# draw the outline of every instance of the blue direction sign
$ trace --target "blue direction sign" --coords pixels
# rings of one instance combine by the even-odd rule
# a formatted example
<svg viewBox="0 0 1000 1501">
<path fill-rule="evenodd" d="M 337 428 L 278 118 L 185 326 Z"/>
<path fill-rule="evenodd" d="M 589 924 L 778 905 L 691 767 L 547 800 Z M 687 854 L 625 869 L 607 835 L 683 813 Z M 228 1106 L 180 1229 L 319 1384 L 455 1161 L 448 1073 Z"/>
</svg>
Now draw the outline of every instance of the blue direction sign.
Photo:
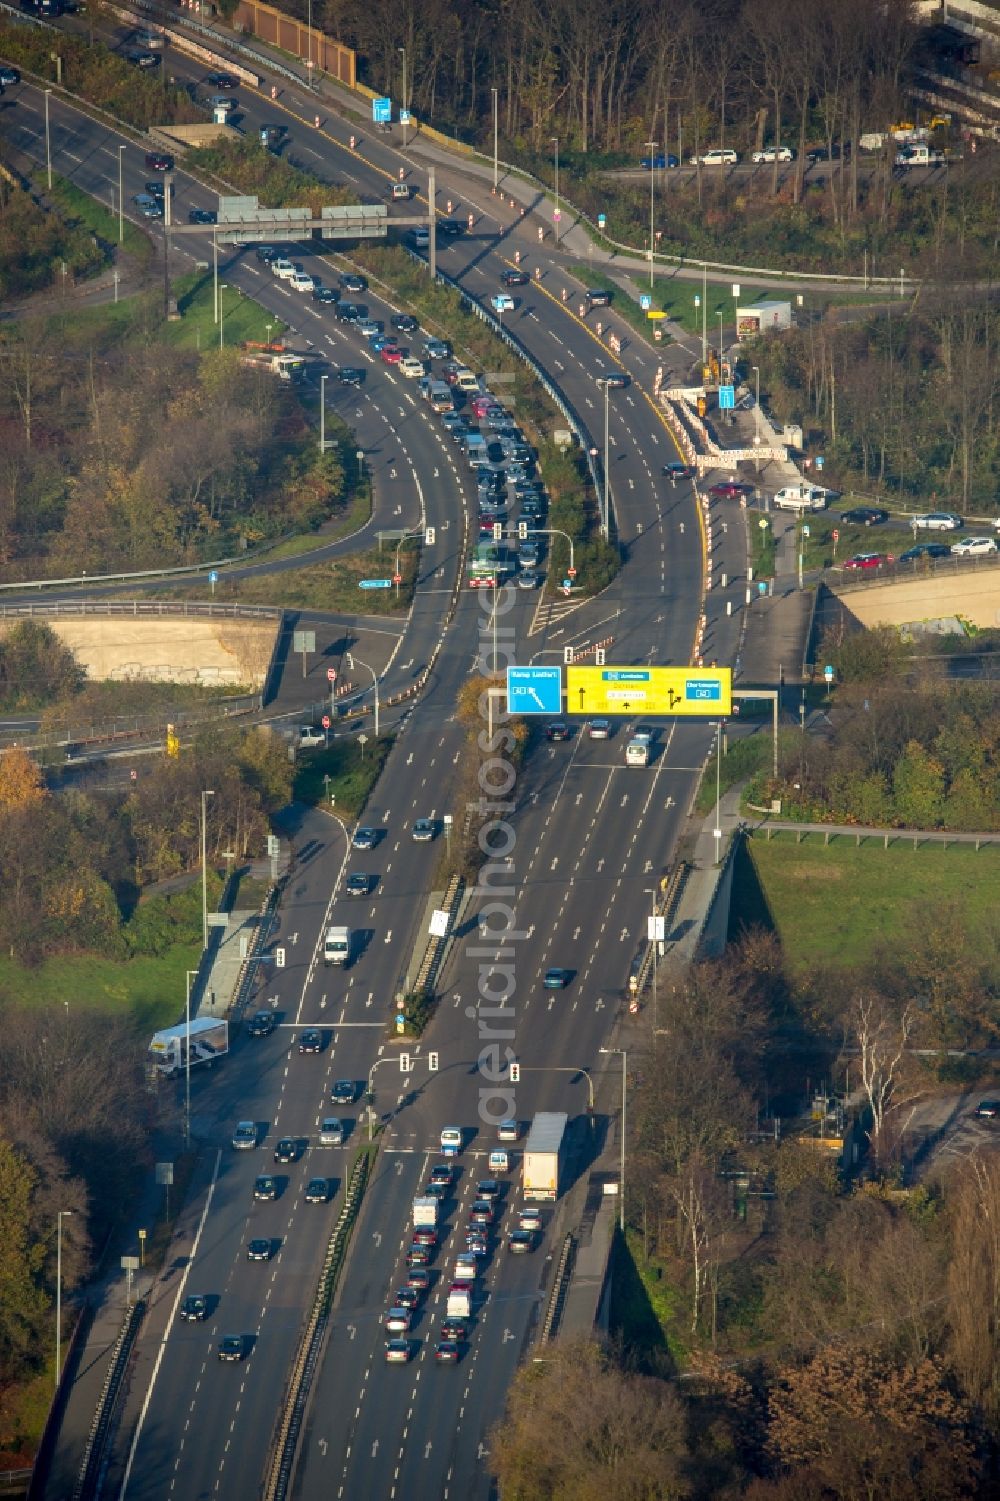
<svg viewBox="0 0 1000 1501">
<path fill-rule="evenodd" d="M 374 123 L 391 123 L 392 115 L 392 108 L 391 97 L 377 97 L 372 100 L 372 118 Z"/>
<path fill-rule="evenodd" d="M 375 579 L 373 580 L 360 580 L 358 586 L 362 590 L 372 589 L 388 589 L 392 587 L 392 579 Z"/>
<path fill-rule="evenodd" d="M 732 385 L 720 385 L 718 392 L 718 405 L 720 410 L 735 410 L 735 387 Z"/>
<path fill-rule="evenodd" d="M 648 312 L 652 305 L 652 297 L 648 294 L 640 294 L 640 309 Z"/>
<path fill-rule="evenodd" d="M 507 666 L 507 686 L 508 712 L 521 715 L 540 714 L 559 714 L 562 707 L 562 668 L 533 666 L 522 667 Z"/>
<path fill-rule="evenodd" d="M 215 585 L 219 579 L 219 573 L 215 570 L 211 570 L 208 575 L 208 579 L 211 585 Z"/>
<path fill-rule="evenodd" d="M 597 222 L 599 230 L 604 230 L 606 226 L 606 213 L 600 212 L 597 216 Z"/>
</svg>

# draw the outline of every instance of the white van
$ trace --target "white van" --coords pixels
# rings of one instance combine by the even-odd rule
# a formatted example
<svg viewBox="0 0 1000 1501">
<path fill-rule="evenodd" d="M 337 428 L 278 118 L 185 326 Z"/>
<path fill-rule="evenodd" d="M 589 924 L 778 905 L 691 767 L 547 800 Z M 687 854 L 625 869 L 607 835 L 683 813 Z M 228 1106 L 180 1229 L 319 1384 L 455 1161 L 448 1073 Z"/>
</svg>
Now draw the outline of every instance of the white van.
<svg viewBox="0 0 1000 1501">
<path fill-rule="evenodd" d="M 645 766 L 649 764 L 651 749 L 651 736 L 642 732 L 633 737 L 626 745 L 625 760 L 627 766 Z"/>
<path fill-rule="evenodd" d="M 773 503 L 775 508 L 799 512 L 824 510 L 827 503 L 827 493 L 824 489 L 805 485 L 785 487 L 775 493 Z"/>
<path fill-rule="evenodd" d="M 393 200 L 398 200 L 409 201 L 411 194 L 410 186 L 405 183 L 397 182 L 392 184 L 392 188 L 391 195 Z"/>
<path fill-rule="evenodd" d="M 324 965 L 337 965 L 346 967 L 350 960 L 351 942 L 351 929 L 343 926 L 333 926 L 327 929 L 324 941 Z"/>
</svg>

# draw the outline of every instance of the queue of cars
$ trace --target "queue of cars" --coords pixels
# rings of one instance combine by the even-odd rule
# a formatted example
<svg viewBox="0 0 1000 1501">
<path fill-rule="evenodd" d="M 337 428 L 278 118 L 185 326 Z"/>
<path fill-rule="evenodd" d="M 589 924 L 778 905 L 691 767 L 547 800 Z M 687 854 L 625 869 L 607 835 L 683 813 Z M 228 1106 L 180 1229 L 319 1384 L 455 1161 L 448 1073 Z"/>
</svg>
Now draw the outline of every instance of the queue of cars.
<svg viewBox="0 0 1000 1501">
<path fill-rule="evenodd" d="M 473 1328 L 475 1304 L 479 1301 L 480 1278 L 497 1248 L 502 1244 L 510 1255 L 533 1252 L 543 1229 L 541 1212 L 533 1205 L 510 1211 L 507 1232 L 501 1230 L 506 1208 L 505 1185 L 497 1178 L 482 1178 L 475 1183 L 472 1201 L 466 1214 L 446 1223 L 443 1215 L 456 1210 L 461 1172 L 453 1157 L 435 1165 L 419 1198 L 414 1201 L 414 1226 L 397 1287 L 390 1296 L 382 1319 L 386 1335 L 384 1358 L 390 1364 L 406 1364 L 417 1353 L 424 1306 L 436 1283 L 447 1284 L 447 1293 L 434 1345 L 434 1358 L 437 1364 L 459 1364 Z M 434 1338 L 428 1317 L 427 1333 Z"/>
</svg>

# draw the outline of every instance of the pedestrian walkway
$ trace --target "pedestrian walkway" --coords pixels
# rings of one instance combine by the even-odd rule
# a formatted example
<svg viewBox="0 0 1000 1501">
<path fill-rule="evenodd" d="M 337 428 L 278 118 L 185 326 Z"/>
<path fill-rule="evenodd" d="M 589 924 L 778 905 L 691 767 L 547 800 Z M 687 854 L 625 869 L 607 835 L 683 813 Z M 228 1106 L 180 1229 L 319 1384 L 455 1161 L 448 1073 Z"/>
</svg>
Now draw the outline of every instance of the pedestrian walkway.
<svg viewBox="0 0 1000 1501">
<path fill-rule="evenodd" d="M 235 911 L 227 914 L 228 920 L 220 941 L 212 954 L 210 967 L 203 981 L 199 980 L 192 992 L 192 1014 L 204 1017 L 222 1017 L 227 1015 L 232 1005 L 241 970 L 253 945 L 253 940 L 260 921 L 260 913 L 255 911 Z"/>
</svg>

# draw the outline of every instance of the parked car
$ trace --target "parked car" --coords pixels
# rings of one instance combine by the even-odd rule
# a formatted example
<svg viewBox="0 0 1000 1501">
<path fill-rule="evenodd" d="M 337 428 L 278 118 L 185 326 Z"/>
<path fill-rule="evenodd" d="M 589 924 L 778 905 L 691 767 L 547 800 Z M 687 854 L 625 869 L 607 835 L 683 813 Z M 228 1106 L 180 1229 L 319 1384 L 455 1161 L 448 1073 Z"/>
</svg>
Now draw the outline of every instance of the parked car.
<svg viewBox="0 0 1000 1501">
<path fill-rule="evenodd" d="M 991 537 L 978 535 L 964 538 L 951 547 L 951 554 L 959 556 L 969 556 L 996 553 L 998 549 L 997 540 Z"/>
<path fill-rule="evenodd" d="M 855 571 L 862 572 L 873 571 L 891 565 L 894 560 L 891 554 L 875 552 L 857 554 L 844 561 L 843 566 L 844 571 Z"/>
<path fill-rule="evenodd" d="M 773 163 L 776 159 L 780 162 L 792 162 L 795 158 L 795 152 L 787 146 L 776 147 L 771 146 L 753 152 L 751 159 L 754 164 Z"/>
<path fill-rule="evenodd" d="M 731 481 L 724 481 L 712 485 L 709 490 L 710 495 L 717 498 L 738 499 L 752 494 L 752 487 L 746 483 Z"/>
<path fill-rule="evenodd" d="M 713 148 L 699 155 L 689 157 L 689 165 L 696 165 L 700 164 L 709 166 L 714 165 L 728 165 L 738 163 L 739 158 L 735 150 L 727 148 Z"/>
<path fill-rule="evenodd" d="M 910 523 L 915 529 L 946 531 L 959 530 L 963 526 L 962 518 L 952 513 L 941 511 L 919 514 L 910 518 Z"/>
<path fill-rule="evenodd" d="M 883 524 L 889 520 L 889 512 L 883 508 L 877 507 L 862 506 L 852 508 L 842 513 L 841 520 L 853 524 L 868 526 Z"/>
<path fill-rule="evenodd" d="M 976 1108 L 975 1114 L 978 1118 L 993 1120 L 1000 1117 L 1000 1100 L 990 1099 L 981 1100 Z"/>
<path fill-rule="evenodd" d="M 897 561 L 902 564 L 907 563 L 912 563 L 924 558 L 932 559 L 950 556 L 952 547 L 943 543 L 920 543 L 909 549 L 899 556 Z"/>
</svg>

